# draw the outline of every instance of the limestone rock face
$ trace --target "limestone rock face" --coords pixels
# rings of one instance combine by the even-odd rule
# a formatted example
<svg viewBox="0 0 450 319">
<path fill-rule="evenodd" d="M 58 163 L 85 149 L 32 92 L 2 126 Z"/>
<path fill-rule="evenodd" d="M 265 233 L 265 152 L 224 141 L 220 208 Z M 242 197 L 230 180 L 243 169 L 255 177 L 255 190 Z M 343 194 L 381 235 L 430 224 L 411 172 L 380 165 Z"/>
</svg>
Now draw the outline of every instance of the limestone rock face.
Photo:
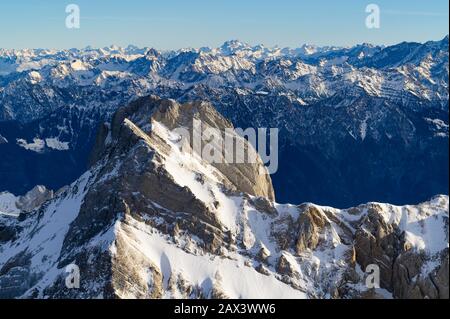
<svg viewBox="0 0 450 319">
<path fill-rule="evenodd" d="M 213 127 L 224 133 L 226 129 L 234 130 L 233 125 L 219 114 L 209 103 L 200 102 L 188 103 L 181 105 L 177 103 L 166 103 L 154 114 L 153 119 L 163 124 L 171 130 L 182 127 L 188 128 L 191 135 L 193 134 L 194 120 L 201 122 L 203 131 Z M 220 153 L 221 163 L 212 163 L 238 190 L 251 195 L 265 197 L 274 202 L 275 196 L 270 176 L 259 156 L 255 156 L 256 163 L 228 163 L 223 154 Z M 243 146 L 246 155 L 250 152 L 256 154 L 256 152 L 252 145 L 243 138 L 236 134 L 232 136 L 237 139 Z M 217 152 L 218 145 L 214 144 Z M 191 141 L 192 148 L 193 141 Z"/>
<path fill-rule="evenodd" d="M 197 119 L 209 127 L 221 130 L 232 127 L 207 103 L 179 103 L 147 96 L 118 111 L 111 123 L 101 126 L 90 169 L 71 185 L 51 195 L 38 187 L 24 203 L 37 206 L 28 213 L 18 216 L 0 215 L 0 298 L 354 298 L 448 298 L 448 196 L 438 196 L 420 205 L 399 207 L 386 204 L 371 203 L 344 210 L 308 204 L 296 206 L 275 204 L 270 176 L 260 173 L 263 166 L 261 159 L 252 164 L 210 163 L 202 159 L 193 149 L 193 144 L 183 142 L 175 129 L 192 127 L 192 119 Z M 375 265 L 380 269 L 379 288 L 368 287 L 366 269 Z M 79 277 L 79 288 L 67 286 L 68 275 Z"/>
<path fill-rule="evenodd" d="M 396 298 L 448 298 L 448 247 L 445 242 L 448 237 L 448 211 L 441 215 L 430 216 L 432 208 L 425 204 L 419 207 L 417 212 L 411 211 L 406 207 L 402 209 L 391 207 L 387 209 L 377 204 L 369 204 L 366 208 L 368 212 L 356 234 L 355 243 L 356 254 L 358 262 L 363 268 L 372 263 L 380 266 L 381 286 L 391 291 Z M 432 236 L 440 233 L 442 242 L 439 244 L 435 242 L 425 243 L 403 225 L 409 219 L 418 218 L 411 223 L 417 233 L 421 233 L 425 236 Z M 448 199 L 441 197 L 437 197 L 432 200 L 443 205 L 448 205 Z M 421 250 L 418 246 L 426 246 L 427 244 L 432 246 Z"/>
<path fill-rule="evenodd" d="M 377 204 L 370 204 L 366 206 L 367 214 L 363 219 L 355 235 L 355 247 L 357 261 L 363 268 L 370 264 L 376 264 L 380 266 L 381 286 L 393 293 L 394 297 L 401 298 L 447 298 L 448 294 L 448 246 L 446 242 L 448 238 L 448 210 L 436 215 L 433 206 L 433 202 L 444 207 L 448 204 L 448 198 L 442 197 L 436 197 L 429 203 L 423 204 L 415 208 L 409 207 L 398 208 Z M 441 237 L 439 242 L 433 236 Z M 426 236 L 430 236 L 428 242 L 425 241 Z"/>
<path fill-rule="evenodd" d="M 329 224 L 326 218 L 318 209 L 312 206 L 306 208 L 300 216 L 298 221 L 299 227 L 298 231 L 299 235 L 296 245 L 296 249 L 299 254 L 304 251 L 308 249 L 314 250 L 318 245 L 320 240 L 320 235 L 323 229 Z"/>
</svg>

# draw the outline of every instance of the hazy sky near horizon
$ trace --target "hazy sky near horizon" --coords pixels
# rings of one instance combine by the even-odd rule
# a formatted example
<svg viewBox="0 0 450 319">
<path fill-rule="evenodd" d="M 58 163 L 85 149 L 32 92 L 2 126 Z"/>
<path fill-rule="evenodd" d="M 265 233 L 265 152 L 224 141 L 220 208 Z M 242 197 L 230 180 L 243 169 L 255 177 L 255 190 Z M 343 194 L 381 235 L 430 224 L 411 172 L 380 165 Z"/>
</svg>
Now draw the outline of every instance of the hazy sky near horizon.
<svg viewBox="0 0 450 319">
<path fill-rule="evenodd" d="M 91 46 L 101 47 L 113 44 L 124 46 L 130 44 L 153 47 L 160 49 L 172 49 L 185 47 L 220 46 L 225 40 L 236 39 L 253 44 L 273 45 L 296 47 L 306 43 L 320 45 L 333 45 L 346 46 L 364 42 L 379 44 L 391 44 L 403 41 L 417 41 L 438 40 L 448 34 L 449 19 L 448 14 L 449 4 L 448 0 L 368 0 L 344 0 L 340 1 L 322 0 L 162 0 L 129 0 L 125 1 L 107 0 L 73 0 L 69 1 L 53 0 L 1 0 L 0 5 L 0 48 L 66 48 Z M 381 29 L 368 29 L 365 25 L 366 16 L 365 7 L 372 2 L 380 6 L 381 12 Z M 81 12 L 81 29 L 67 29 L 65 25 L 66 14 L 65 7 L 72 3 L 79 5 Z"/>
</svg>

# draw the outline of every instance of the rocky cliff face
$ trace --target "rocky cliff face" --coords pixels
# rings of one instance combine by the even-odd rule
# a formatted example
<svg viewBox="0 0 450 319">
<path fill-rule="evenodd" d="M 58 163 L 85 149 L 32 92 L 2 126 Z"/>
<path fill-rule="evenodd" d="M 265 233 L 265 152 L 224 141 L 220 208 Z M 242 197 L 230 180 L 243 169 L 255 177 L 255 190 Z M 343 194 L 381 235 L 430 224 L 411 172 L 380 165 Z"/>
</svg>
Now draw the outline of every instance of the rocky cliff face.
<svg viewBox="0 0 450 319">
<path fill-rule="evenodd" d="M 208 126 L 222 130 L 232 126 L 207 103 L 179 103 L 147 96 L 118 111 L 110 124 L 102 125 L 91 160 L 91 168 L 69 187 L 58 193 L 37 210 L 15 217 L 0 215 L 0 297 L 9 298 L 305 298 L 448 298 L 448 196 L 438 196 L 421 205 L 400 207 L 384 204 L 372 203 L 345 210 L 308 204 L 298 206 L 276 204 L 270 176 L 261 173 L 264 169 L 261 161 L 236 165 L 226 162 L 219 165 L 206 163 L 193 149 L 191 143 L 183 143 L 174 129 L 180 127 L 190 128 L 194 118 L 200 120 Z M 380 289 L 366 286 L 366 270 L 370 264 L 380 269 Z M 67 265 L 76 265 L 80 272 L 80 288 L 67 288 Z"/>
</svg>

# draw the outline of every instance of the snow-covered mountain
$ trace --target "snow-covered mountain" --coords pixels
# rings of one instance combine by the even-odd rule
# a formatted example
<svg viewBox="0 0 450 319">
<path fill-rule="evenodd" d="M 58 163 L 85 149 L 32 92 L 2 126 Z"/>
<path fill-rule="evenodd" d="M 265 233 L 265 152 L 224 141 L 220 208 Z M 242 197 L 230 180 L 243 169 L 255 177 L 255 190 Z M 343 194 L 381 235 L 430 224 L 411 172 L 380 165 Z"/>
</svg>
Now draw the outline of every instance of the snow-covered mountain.
<svg viewBox="0 0 450 319">
<path fill-rule="evenodd" d="M 403 98 L 416 97 L 444 104 L 448 99 L 448 85 L 446 77 L 448 70 L 448 36 L 441 41 L 424 43 L 403 43 L 385 48 L 364 44 L 349 48 L 282 49 L 259 46 L 253 47 L 237 41 L 229 41 L 219 48 L 186 49 L 172 52 L 159 52 L 150 48 L 139 49 L 133 46 L 122 48 L 113 46 L 101 49 L 43 50 L 0 50 L 0 74 L 2 86 L 1 119 L 17 119 L 23 123 L 41 117 L 46 113 L 53 111 L 52 107 L 61 107 L 50 102 L 38 108 L 8 102 L 7 95 L 13 96 L 10 91 L 33 86 L 42 98 L 54 99 L 63 98 L 57 90 L 70 87 L 96 87 L 122 90 L 131 89 L 123 84 L 132 84 L 137 94 L 156 87 L 166 86 L 172 88 L 186 89 L 190 86 L 204 84 L 210 87 L 232 86 L 237 88 L 263 91 L 276 89 L 291 92 L 308 105 L 322 97 L 330 97 L 343 87 L 360 87 L 369 95 L 380 97 L 398 96 Z M 98 105 L 83 103 L 85 107 L 93 108 Z M 108 110 L 110 106 L 103 103 L 102 107 Z"/>
<path fill-rule="evenodd" d="M 183 104 L 150 96 L 136 101 L 118 111 L 111 122 L 102 126 L 98 134 L 89 170 L 34 211 L 16 217 L 0 215 L 0 298 L 392 298 L 448 298 L 448 196 L 439 196 L 419 205 L 402 207 L 377 203 L 370 203 L 343 210 L 311 204 L 283 205 L 275 203 L 270 175 L 260 174 L 264 167 L 262 162 L 218 165 L 205 162 L 188 143 L 184 143 L 174 128 L 189 127 L 193 119 L 202 120 L 209 127 L 222 130 L 233 126 L 208 103 L 196 102 Z M 369 288 L 366 284 L 366 270 L 370 264 L 380 268 L 380 288 Z M 80 287 L 66 286 L 67 270 L 80 270 Z M 243 140 L 248 150 L 253 147 Z"/>
<path fill-rule="evenodd" d="M 272 177 L 279 201 L 297 203 L 308 201 L 346 207 L 373 200 L 377 200 L 400 204 L 417 203 L 439 193 L 448 193 L 448 36 L 442 40 L 423 43 L 406 43 L 385 47 L 363 44 L 348 48 L 304 46 L 296 49 L 253 46 L 237 41 L 229 41 L 218 48 L 206 48 L 161 52 L 151 48 L 117 47 L 62 50 L 0 50 L 0 151 L 4 160 L 0 162 L 0 188 L 21 195 L 39 183 L 55 189 L 72 182 L 87 168 L 86 164 L 99 124 L 109 120 L 118 108 L 141 96 L 152 94 L 182 102 L 200 100 L 209 101 L 237 127 L 276 127 L 280 129 L 280 171 Z M 53 168 L 56 164 L 61 169 L 57 173 Z"/>
</svg>

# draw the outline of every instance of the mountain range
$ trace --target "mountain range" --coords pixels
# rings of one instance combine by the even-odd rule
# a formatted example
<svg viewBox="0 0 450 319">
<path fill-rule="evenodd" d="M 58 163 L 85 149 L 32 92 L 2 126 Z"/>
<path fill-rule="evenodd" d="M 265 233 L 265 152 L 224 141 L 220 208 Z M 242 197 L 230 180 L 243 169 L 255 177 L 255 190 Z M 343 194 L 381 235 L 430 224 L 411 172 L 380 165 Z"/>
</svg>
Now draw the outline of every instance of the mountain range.
<svg viewBox="0 0 450 319">
<path fill-rule="evenodd" d="M 113 46 L 100 49 L 89 48 L 65 50 L 0 50 L 0 190 L 22 195 L 39 184 L 55 190 L 74 181 L 86 169 L 99 125 L 109 121 L 117 109 L 142 96 L 153 94 L 181 102 L 208 101 L 237 128 L 279 128 L 279 171 L 272 176 L 278 202 L 298 204 L 307 201 L 344 208 L 370 201 L 381 201 L 396 204 L 420 203 L 437 194 L 448 194 L 448 36 L 442 40 L 423 43 L 403 43 L 386 47 L 363 44 L 348 48 L 304 46 L 296 49 L 253 46 L 237 41 L 228 41 L 218 48 L 186 49 L 166 52 L 131 46 L 124 48 Z"/>
</svg>

